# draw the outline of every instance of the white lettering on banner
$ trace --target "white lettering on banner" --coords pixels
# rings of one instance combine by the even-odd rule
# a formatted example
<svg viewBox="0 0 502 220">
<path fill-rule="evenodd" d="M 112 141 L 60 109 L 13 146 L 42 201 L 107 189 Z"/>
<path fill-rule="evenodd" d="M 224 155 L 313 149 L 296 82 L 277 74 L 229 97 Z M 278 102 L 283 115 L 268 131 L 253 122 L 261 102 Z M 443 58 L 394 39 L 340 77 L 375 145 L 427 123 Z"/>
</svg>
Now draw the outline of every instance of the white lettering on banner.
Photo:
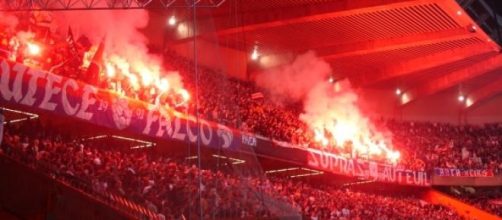
<svg viewBox="0 0 502 220">
<path fill-rule="evenodd" d="M 405 173 L 406 177 L 406 183 L 408 184 L 412 183 L 411 174 L 409 173 Z"/>
<path fill-rule="evenodd" d="M 124 99 L 120 98 L 118 98 L 112 102 L 112 109 L 114 117 L 114 121 L 120 130 L 123 125 L 124 124 L 128 124 L 120 121 L 128 121 L 126 120 L 121 120 L 119 119 L 124 111 L 122 111 L 122 107 L 126 107 L 127 109 L 127 106 L 123 106 L 124 104 L 127 105 L 128 101 Z M 99 100 L 98 102 L 98 106 L 97 110 L 100 111 L 105 111 L 108 109 L 108 105 L 109 105 L 108 101 L 103 100 Z M 129 117 L 133 114 L 128 111 L 126 119 L 127 118 L 131 118 Z"/>
<path fill-rule="evenodd" d="M 397 175 L 397 181 L 398 183 L 402 183 L 404 181 L 402 179 L 403 175 Z"/>
<path fill-rule="evenodd" d="M 44 98 L 43 99 L 39 106 L 39 108 L 45 109 L 47 110 L 54 111 L 57 105 L 56 103 L 50 101 L 53 96 L 54 95 L 58 94 L 61 90 L 62 89 L 57 87 L 56 88 L 55 83 L 61 83 L 62 79 L 62 77 L 57 75 L 52 74 L 48 74 L 46 78 L 47 80 L 45 88 Z"/>
<path fill-rule="evenodd" d="M 412 182 L 416 185 L 420 185 L 421 182 L 423 182 L 423 179 L 421 174 L 419 173 L 415 173 L 410 171 L 410 173 L 414 174 L 413 177 L 413 181 L 415 182 Z"/>
<path fill-rule="evenodd" d="M 38 79 L 43 78 L 45 77 L 46 73 L 38 70 L 30 69 L 27 73 L 32 76 L 30 77 L 29 83 L 27 92 L 24 98 L 22 99 L 21 104 L 23 104 L 29 106 L 33 106 L 36 100 L 35 97 L 38 87 L 38 85 L 37 87 Z"/>
<path fill-rule="evenodd" d="M 370 161 L 369 164 L 369 172 L 368 176 L 374 178 L 378 178 L 378 167 L 377 163 L 376 163 L 372 161 Z"/>
<path fill-rule="evenodd" d="M 316 167 L 316 168 L 320 167 L 319 164 L 319 162 L 317 156 L 314 152 L 310 151 L 308 151 L 308 155 L 309 153 L 307 164 L 312 167 Z"/>
<path fill-rule="evenodd" d="M 424 172 L 418 172 L 410 170 L 402 170 L 397 167 L 364 160 L 347 159 L 341 156 L 317 150 L 309 149 L 307 163 L 311 167 L 339 174 L 354 176 L 361 176 L 367 178 L 373 178 L 381 181 L 401 183 L 412 185 L 419 185 L 423 186 L 428 185 L 427 178 L 427 174 Z M 403 175 L 405 179 L 403 182 Z"/>
<path fill-rule="evenodd" d="M 187 119 L 183 122 L 186 128 L 183 128 L 181 119 L 176 117 L 172 118 L 166 113 L 159 113 L 157 107 L 150 106 L 150 108 L 147 114 L 145 127 L 143 130 L 143 134 L 149 135 L 151 131 L 153 125 L 158 121 L 158 126 L 156 131 L 155 136 L 160 137 L 166 135 L 171 138 L 183 141 L 188 135 L 188 140 L 193 143 L 196 142 L 199 135 L 194 132 L 190 123 L 192 122 Z M 199 130 L 202 142 L 206 145 L 210 144 L 212 137 L 212 129 L 210 125 L 206 121 L 200 120 Z M 203 131 L 206 126 L 207 134 Z"/>
<path fill-rule="evenodd" d="M 222 138 L 223 142 L 224 143 L 220 146 L 223 148 L 229 148 L 233 140 L 233 134 L 231 130 L 227 127 L 223 125 L 219 124 L 217 124 L 217 135 Z"/>
<path fill-rule="evenodd" d="M 147 134 L 146 135 L 150 134 L 151 127 L 154 122 L 158 120 L 159 117 L 156 114 L 155 116 L 156 111 L 154 110 L 157 108 L 152 105 L 148 105 L 148 111 L 146 124 L 144 129 L 143 130 L 143 134 Z"/>
<path fill-rule="evenodd" d="M 250 146 L 256 146 L 257 144 L 257 142 L 256 137 L 252 136 L 253 135 L 249 135 L 242 133 L 244 134 L 241 134 L 242 139 L 242 143 Z"/>
<path fill-rule="evenodd" d="M 326 168 L 331 168 L 333 167 L 329 165 L 333 163 L 330 163 L 331 159 L 331 158 L 327 156 L 323 156 L 323 154 L 320 155 L 321 167 Z"/>
<path fill-rule="evenodd" d="M 342 158 L 338 157 L 334 159 L 336 159 L 337 162 L 338 160 L 340 171 L 344 174 L 349 174 L 345 171 L 347 171 L 346 166 L 347 168 L 347 160 L 346 158 Z M 327 157 L 329 161 L 331 161 L 330 157 L 327 155 L 324 156 Z"/>
<path fill-rule="evenodd" d="M 209 145 L 212 139 L 212 137 L 213 133 L 209 123 L 207 121 L 201 120 L 200 123 L 200 136 L 203 144 L 205 145 Z M 204 127 L 206 127 L 208 132 L 208 134 L 206 137 L 206 133 L 204 131 Z"/>
<path fill-rule="evenodd" d="M 77 117 L 78 117 L 85 120 L 89 120 L 92 118 L 93 114 L 94 113 L 87 112 L 89 106 L 95 104 L 96 100 L 96 99 L 91 97 L 91 95 L 95 95 L 97 93 L 97 89 L 94 87 L 89 85 L 85 85 L 83 89 L 84 91 L 82 99 L 82 104 L 80 109 L 76 116 Z"/>
<path fill-rule="evenodd" d="M 78 85 L 75 80 L 71 79 L 67 79 L 63 85 L 62 90 L 62 99 L 63 109 L 67 115 L 75 115 L 78 110 L 80 106 L 81 105 L 77 103 L 74 108 L 68 100 L 68 87 L 72 88 L 73 91 L 75 91 L 79 88 Z"/>
<path fill-rule="evenodd" d="M 356 175 L 354 167 L 354 160 L 348 160 L 347 162 L 347 166 L 346 173 L 350 174 L 354 176 Z"/>
<path fill-rule="evenodd" d="M 435 168 L 434 171 L 436 175 L 443 176 L 461 176 L 476 177 L 480 177 L 493 176 L 493 172 L 489 170 L 483 170 L 477 169 L 473 170 L 469 169 L 464 170 L 460 169 L 452 168 Z"/>
<path fill-rule="evenodd" d="M 174 123 L 174 132 L 172 137 L 179 140 L 184 140 L 186 136 L 187 135 L 180 132 L 181 130 L 181 123 L 179 118 L 175 118 Z"/>
<path fill-rule="evenodd" d="M 9 90 L 10 71 L 10 67 L 6 61 L 4 60 L 3 59 L 1 65 L 0 63 L 0 68 L 2 72 L 2 74 L 0 78 L 0 91 L 3 98 L 8 101 L 11 99 L 12 95 L 12 91 Z"/>
<path fill-rule="evenodd" d="M 366 176 L 366 177 L 370 176 L 370 171 L 371 167 L 368 167 L 368 169 L 364 169 L 363 165 L 364 163 L 363 161 L 357 160 L 355 164 L 356 164 L 356 169 L 357 167 L 356 172 L 357 176 Z"/>
<path fill-rule="evenodd" d="M 168 137 L 172 136 L 173 131 L 170 118 L 169 115 L 165 114 L 159 116 L 159 126 L 157 130 L 156 135 L 157 137 L 161 137 L 167 132 Z"/>
<path fill-rule="evenodd" d="M 394 167 L 389 166 L 385 166 L 384 171 L 386 173 L 385 177 L 386 175 L 386 180 L 389 182 L 395 182 L 396 180 L 396 169 L 395 171 Z"/>
<path fill-rule="evenodd" d="M 213 143 L 220 144 L 224 148 L 229 148 L 233 142 L 234 131 L 225 126 L 218 124 L 213 124 L 203 120 L 195 127 L 193 122 L 170 115 L 161 115 L 158 108 L 148 105 L 148 110 L 142 109 L 132 111 L 129 107 L 129 100 L 114 96 L 98 96 L 98 89 L 90 85 L 82 84 L 75 80 L 50 73 L 29 68 L 21 64 L 11 63 L 5 60 L 0 60 L 0 99 L 13 103 L 19 103 L 37 108 L 71 116 L 102 125 L 108 126 L 111 120 L 99 121 L 99 119 L 110 116 L 110 108 L 113 118 L 114 128 L 123 129 L 129 128 L 134 118 L 134 129 L 146 122 L 146 124 L 142 131 L 143 134 L 180 140 L 184 141 L 188 135 L 188 141 L 195 142 L 199 139 L 205 146 Z M 248 135 L 247 144 L 256 145 L 256 138 Z M 213 136 L 213 128 L 217 133 Z M 100 117 L 92 118 L 95 114 Z M 217 139 L 221 138 L 221 142 Z"/>
<path fill-rule="evenodd" d="M 1 62 L 2 75 L 0 79 L 0 91 L 4 99 L 8 101 L 14 98 L 14 101 L 18 102 L 21 100 L 22 96 L 22 81 L 26 67 L 22 65 L 18 64 L 15 65 L 13 69 L 17 72 L 13 83 L 12 90 L 11 90 L 9 85 L 10 83 L 10 77 L 11 73 L 9 64 L 4 60 Z"/>
<path fill-rule="evenodd" d="M 187 118 L 186 120 L 186 128 L 189 139 L 190 142 L 195 143 L 197 140 L 197 135 L 195 135 L 193 134 L 189 124 L 190 122 Z"/>
<path fill-rule="evenodd" d="M 14 94 L 14 98 L 16 102 L 20 102 L 22 98 L 22 83 L 24 75 L 25 71 L 26 73 L 27 68 L 26 66 L 19 64 L 16 63 L 12 69 L 17 73 L 16 76 L 14 84 L 14 91 L 13 89 Z"/>
</svg>

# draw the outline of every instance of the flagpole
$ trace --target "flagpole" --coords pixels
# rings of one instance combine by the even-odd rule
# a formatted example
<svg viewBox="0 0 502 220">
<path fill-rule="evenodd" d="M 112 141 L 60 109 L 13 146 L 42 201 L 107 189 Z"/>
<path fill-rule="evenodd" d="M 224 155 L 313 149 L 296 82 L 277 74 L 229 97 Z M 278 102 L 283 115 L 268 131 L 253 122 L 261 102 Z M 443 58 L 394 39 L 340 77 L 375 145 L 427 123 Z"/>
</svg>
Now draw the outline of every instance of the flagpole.
<svg viewBox="0 0 502 220">
<path fill-rule="evenodd" d="M 193 56 L 194 67 L 195 81 L 195 114 L 196 118 L 197 138 L 196 145 L 197 143 L 197 156 L 198 154 L 197 160 L 199 172 L 198 179 L 198 183 L 199 215 L 199 219 L 203 219 L 202 195 L 202 180 L 201 169 L 202 171 L 201 162 L 201 154 L 200 137 L 200 133 L 199 108 L 199 75 L 197 61 L 196 38 L 194 36 L 193 44 L 193 51 L 194 55 Z M 193 19 L 193 37 L 196 33 L 197 18 L 196 15 L 196 6 L 197 2 L 193 1 L 192 7 Z"/>
</svg>

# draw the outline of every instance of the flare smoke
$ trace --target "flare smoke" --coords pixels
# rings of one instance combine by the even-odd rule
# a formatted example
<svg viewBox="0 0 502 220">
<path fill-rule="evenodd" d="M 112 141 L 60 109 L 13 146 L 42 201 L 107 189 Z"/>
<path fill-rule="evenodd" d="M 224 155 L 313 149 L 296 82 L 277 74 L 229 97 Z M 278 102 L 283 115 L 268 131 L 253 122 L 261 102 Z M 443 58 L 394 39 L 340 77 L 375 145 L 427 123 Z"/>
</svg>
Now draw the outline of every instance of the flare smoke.
<svg viewBox="0 0 502 220">
<path fill-rule="evenodd" d="M 332 73 L 330 65 L 318 57 L 311 51 L 299 56 L 290 64 L 257 74 L 256 83 L 260 86 L 268 90 L 273 95 L 284 97 L 288 100 L 293 101 L 301 101 L 304 107 L 303 112 L 300 116 L 300 120 L 306 123 L 315 135 L 315 140 L 317 144 L 323 147 L 328 147 L 328 145 L 336 147 L 342 147 L 347 143 L 351 143 L 354 151 L 361 155 L 385 155 L 389 160 L 396 161 L 399 157 L 399 153 L 391 150 L 389 138 L 382 134 L 362 112 L 358 104 L 358 96 L 351 86 L 348 80 L 337 81 L 333 83 L 328 80 Z"/>
<path fill-rule="evenodd" d="M 76 37 L 83 35 L 87 36 L 95 46 L 105 39 L 105 59 L 109 60 L 118 69 L 124 70 L 123 67 L 126 66 L 133 71 L 140 75 L 144 84 L 158 83 L 160 77 L 165 77 L 165 72 L 161 67 L 162 62 L 160 57 L 149 53 L 147 45 L 148 41 L 140 30 L 146 27 L 149 20 L 149 16 L 147 10 L 113 10 L 109 11 L 90 11 L 68 12 L 58 12 L 54 14 L 58 27 L 63 28 L 71 27 Z M 181 81 L 179 76 L 166 76 L 171 79 L 174 79 L 169 81 L 171 88 L 182 88 Z M 170 72 L 166 75 L 177 74 L 176 72 Z M 59 31 L 65 34 L 66 28 Z M 110 59 L 117 56 L 122 59 Z"/>
</svg>

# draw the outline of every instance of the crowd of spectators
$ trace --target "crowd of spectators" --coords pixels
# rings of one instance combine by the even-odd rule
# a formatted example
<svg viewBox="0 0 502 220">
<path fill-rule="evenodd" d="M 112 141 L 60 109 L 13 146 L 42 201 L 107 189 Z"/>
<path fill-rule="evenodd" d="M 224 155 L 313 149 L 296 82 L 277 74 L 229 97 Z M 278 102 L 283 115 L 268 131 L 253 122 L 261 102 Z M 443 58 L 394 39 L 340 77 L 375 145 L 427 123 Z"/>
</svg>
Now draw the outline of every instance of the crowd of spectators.
<svg viewBox="0 0 502 220">
<path fill-rule="evenodd" d="M 461 198 L 461 200 L 482 210 L 484 210 L 490 213 L 498 216 L 502 216 L 502 199 L 501 201 L 502 196 L 500 194 L 496 195 L 492 195 L 483 197 L 469 197 Z"/>
<path fill-rule="evenodd" d="M 199 78 L 199 111 L 201 117 L 236 128 L 240 130 L 254 133 L 280 141 L 284 141 L 297 145 L 307 146 L 313 144 L 313 133 L 309 132 L 307 125 L 299 119 L 302 107 L 300 103 L 284 104 L 279 104 L 271 100 L 266 98 L 266 92 L 257 87 L 251 82 L 244 81 L 229 77 L 223 73 L 202 66 L 198 66 Z M 178 70 L 183 77 L 185 84 L 190 91 L 195 91 L 195 70 L 194 65 L 191 61 L 179 56 L 173 51 L 166 51 L 165 57 L 168 67 Z M 259 94 L 254 99 L 253 94 Z"/>
<path fill-rule="evenodd" d="M 164 51 L 165 69 L 179 72 L 188 91 L 199 91 L 198 103 L 193 99 L 189 102 L 180 94 L 164 94 L 154 85 L 143 88 L 130 85 L 130 81 L 118 74 L 113 78 L 106 77 L 106 68 L 102 68 L 96 83 L 100 87 L 110 89 L 130 97 L 157 104 L 161 103 L 191 114 L 198 112 L 200 117 L 248 132 L 301 147 L 319 148 L 320 144 L 313 140 L 314 135 L 307 125 L 299 119 L 302 109 L 301 103 L 279 104 L 268 98 L 267 93 L 252 83 L 232 78 L 225 74 L 202 66 L 198 67 L 199 79 L 195 80 L 195 65 L 189 60 L 177 55 L 174 51 Z M 433 167 L 464 168 L 502 169 L 501 147 L 502 129 L 498 124 L 479 126 L 458 126 L 445 124 L 389 121 L 384 123 L 392 131 L 394 148 L 399 150 L 401 154 L 399 165 L 420 170 L 429 170 Z M 65 36 L 37 26 L 27 20 L 20 19 L 17 29 L 4 28 L 0 35 L 1 51 L 8 52 L 1 55 L 12 60 L 91 83 L 88 68 L 82 65 L 83 59 L 88 53 L 96 50 L 85 36 L 80 36 L 75 40 L 69 40 L 69 33 Z M 44 45 L 44 56 L 24 56 L 23 52 L 26 48 L 30 39 L 35 39 L 39 43 Z M 328 149 L 351 156 L 352 150 L 333 147 Z M 386 162 L 384 158 L 374 157 L 369 159 Z"/>
<path fill-rule="evenodd" d="M 416 122 L 402 122 L 387 120 L 386 124 L 393 134 L 393 144 L 405 154 L 402 162 L 410 162 L 410 166 L 421 168 L 425 167 L 429 169 L 436 167 L 466 169 L 482 169 L 501 170 L 502 168 L 502 135 L 502 124 L 466 125 L 455 125 L 440 123 Z"/>
<path fill-rule="evenodd" d="M 110 63 L 104 56 L 105 44 L 93 45 L 86 35 L 74 36 L 70 26 L 67 33 L 62 33 L 60 29 L 51 28 L 52 24 L 46 21 L 40 22 L 38 17 L 51 17 L 44 12 L 40 12 L 40 16 L 34 16 L 35 12 L 19 12 L 18 22 L 16 26 L 0 24 L 0 58 L 15 62 L 22 63 L 30 67 L 44 70 L 67 77 L 76 79 L 103 89 L 109 90 L 122 95 L 157 105 L 168 106 L 179 109 L 186 109 L 190 94 L 179 85 L 180 88 L 169 88 L 169 82 L 167 78 L 160 78 L 154 82 L 146 84 L 142 81 L 141 73 L 125 67 Z M 116 55 L 108 58 L 127 66 L 129 61 Z"/>
<path fill-rule="evenodd" d="M 472 187 L 450 187 L 446 192 L 451 195 L 460 199 L 461 200 L 478 208 L 486 211 L 490 213 L 498 216 L 502 216 L 502 189 L 499 187 L 481 187 L 476 188 Z"/>
<path fill-rule="evenodd" d="M 395 148 L 400 150 L 401 154 L 400 165 L 417 170 L 430 170 L 434 167 L 476 169 L 502 169 L 502 154 L 496 152 L 502 151 L 502 124 L 470 125 L 458 125 L 423 122 L 406 122 L 391 120 L 376 120 L 375 123 L 387 128 L 391 131 L 393 144 Z M 287 106 L 275 103 L 267 98 L 252 99 L 254 93 L 265 93 L 251 83 L 239 81 L 201 66 L 200 71 L 201 82 L 200 107 L 201 116 L 211 120 L 277 140 L 288 142 L 295 145 L 305 147 L 316 147 L 320 146 L 313 140 L 313 135 L 305 123 L 300 120 L 301 107 L 298 103 Z M 175 56 L 173 51 L 169 58 L 170 64 L 177 64 L 175 68 L 186 71 L 181 71 L 189 86 L 194 87 L 191 83 L 193 75 L 193 65 L 188 60 Z"/>
<path fill-rule="evenodd" d="M 34 168 L 42 164 L 50 164 L 56 170 L 46 170 L 53 176 L 55 172 L 77 177 L 89 184 L 99 192 L 109 192 L 121 195 L 146 207 L 153 212 L 158 213 L 159 219 L 173 219 L 185 216 L 197 216 L 201 212 L 204 218 L 239 218 L 250 219 L 287 216 L 303 216 L 312 219 L 404 219 L 412 217 L 419 219 L 461 219 L 453 211 L 442 206 L 429 204 L 411 196 L 395 197 L 358 192 L 327 186 L 314 186 L 301 181 L 293 181 L 287 178 L 260 176 L 241 176 L 212 169 L 202 170 L 185 162 L 159 155 L 150 155 L 144 151 L 124 152 L 95 147 L 88 143 L 80 142 L 68 135 L 61 135 L 57 129 L 52 129 L 37 121 L 29 121 L 20 125 L 7 125 L 0 153 L 13 158 Z"/>
</svg>

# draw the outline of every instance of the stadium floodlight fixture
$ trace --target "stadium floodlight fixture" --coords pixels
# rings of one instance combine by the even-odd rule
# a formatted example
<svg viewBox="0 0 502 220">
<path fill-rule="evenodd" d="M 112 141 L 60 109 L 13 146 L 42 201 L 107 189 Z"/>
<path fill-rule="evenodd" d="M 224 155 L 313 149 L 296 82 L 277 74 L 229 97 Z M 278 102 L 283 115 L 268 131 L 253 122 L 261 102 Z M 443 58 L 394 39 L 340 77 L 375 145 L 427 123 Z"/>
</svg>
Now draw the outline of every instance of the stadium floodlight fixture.
<svg viewBox="0 0 502 220">
<path fill-rule="evenodd" d="M 473 26 L 472 24 L 469 28 L 469 32 L 474 33 L 476 32 L 478 28 L 477 27 L 477 26 L 473 24 Z"/>
<path fill-rule="evenodd" d="M 396 88 L 395 93 L 398 97 L 399 96 L 402 94 L 402 90 L 400 88 Z"/>
<path fill-rule="evenodd" d="M 470 98 L 466 98 L 465 103 L 466 107 L 469 107 L 473 105 L 474 103 L 472 99 Z"/>
<path fill-rule="evenodd" d="M 173 15 L 169 17 L 167 21 L 167 22 L 169 26 L 173 26 L 176 25 L 177 21 L 175 16 Z"/>
<path fill-rule="evenodd" d="M 335 78 L 332 76 L 330 76 L 328 80 L 329 83 L 334 83 L 335 82 Z"/>
<path fill-rule="evenodd" d="M 253 60 L 257 60 L 259 57 L 258 46 L 255 45 L 253 50 L 251 54 L 251 59 Z"/>
<path fill-rule="evenodd" d="M 405 104 L 409 102 L 410 102 L 411 98 L 411 95 L 410 95 L 406 93 L 402 93 L 401 97 L 400 95 L 401 103 L 401 104 Z"/>
<path fill-rule="evenodd" d="M 464 102 L 465 100 L 465 96 L 461 94 L 462 95 L 459 95 L 457 99 L 458 99 L 459 102 Z"/>
</svg>

